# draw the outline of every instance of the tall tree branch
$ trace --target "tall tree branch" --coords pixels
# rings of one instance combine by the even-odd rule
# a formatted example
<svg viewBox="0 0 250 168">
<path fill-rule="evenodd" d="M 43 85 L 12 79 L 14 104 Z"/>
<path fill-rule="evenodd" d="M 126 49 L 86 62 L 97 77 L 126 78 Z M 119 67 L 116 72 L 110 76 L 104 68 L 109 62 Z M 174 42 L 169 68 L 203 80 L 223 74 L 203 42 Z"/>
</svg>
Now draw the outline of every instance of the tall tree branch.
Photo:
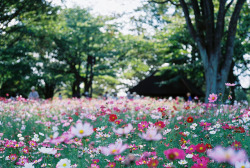
<svg viewBox="0 0 250 168">
<path fill-rule="evenodd" d="M 224 11 L 225 9 L 225 5 L 227 0 L 220 0 L 219 10 L 218 13 L 216 26 L 215 37 L 215 46 L 213 47 L 217 48 L 221 48 L 221 40 L 223 36 L 224 32 L 224 25 L 225 21 L 224 23 L 225 15 Z"/>
<path fill-rule="evenodd" d="M 235 8 L 230 20 L 228 31 L 226 45 L 225 62 L 223 65 L 222 70 L 227 68 L 227 66 L 231 67 L 230 66 L 232 62 L 232 60 L 234 49 L 234 43 L 237 27 L 237 23 L 239 18 L 240 12 L 243 6 L 243 4 L 247 1 L 245 0 L 238 0 L 236 4 Z"/>
<path fill-rule="evenodd" d="M 207 50 L 208 53 L 212 52 L 214 49 L 214 42 L 213 44 L 214 40 L 214 6 L 212 0 L 204 0 L 202 6 L 203 4 L 204 12 L 204 16 L 206 28 L 206 46 L 208 47 Z"/>
<path fill-rule="evenodd" d="M 192 37 L 197 44 L 200 51 L 200 53 L 204 53 L 200 55 L 202 56 L 201 57 L 203 61 L 203 63 L 207 62 L 209 60 L 207 60 L 208 58 L 207 51 L 205 51 L 205 48 L 204 43 L 201 39 L 197 34 L 191 21 L 189 12 L 188 7 L 185 1 L 183 0 L 179 0 L 184 13 L 185 18 L 187 25 L 189 31 Z M 205 63 L 204 66 L 206 70 L 207 65 Z"/>
</svg>

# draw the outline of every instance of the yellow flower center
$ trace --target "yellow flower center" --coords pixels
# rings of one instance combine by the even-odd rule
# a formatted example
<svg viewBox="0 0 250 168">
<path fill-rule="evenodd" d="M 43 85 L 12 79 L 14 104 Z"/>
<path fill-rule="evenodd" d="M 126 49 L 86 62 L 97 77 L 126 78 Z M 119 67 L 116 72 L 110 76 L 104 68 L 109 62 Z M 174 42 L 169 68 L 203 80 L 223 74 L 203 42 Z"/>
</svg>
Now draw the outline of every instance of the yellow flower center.
<svg viewBox="0 0 250 168">
<path fill-rule="evenodd" d="M 216 99 L 214 98 L 216 97 L 212 97 L 212 100 Z"/>
<path fill-rule="evenodd" d="M 193 150 L 193 148 L 190 148 L 190 150 Z"/>
<path fill-rule="evenodd" d="M 238 147 L 238 144 L 235 144 L 235 147 Z"/>
<path fill-rule="evenodd" d="M 241 168 L 245 168 L 244 164 L 242 167 L 241 165 Z"/>
<path fill-rule="evenodd" d="M 84 130 L 80 130 L 79 133 L 82 134 L 84 133 Z"/>
<path fill-rule="evenodd" d="M 145 125 L 141 125 L 144 127 L 145 127 Z"/>
<path fill-rule="evenodd" d="M 203 147 L 198 148 L 201 150 L 203 150 Z"/>
<path fill-rule="evenodd" d="M 113 153 L 118 152 L 116 151 L 118 150 L 114 149 L 110 152 Z"/>
<path fill-rule="evenodd" d="M 63 167 L 66 167 L 68 165 L 65 163 L 64 162 Z"/>
<path fill-rule="evenodd" d="M 179 156 L 178 152 L 174 152 L 175 156 L 179 157 L 177 156 Z"/>
</svg>

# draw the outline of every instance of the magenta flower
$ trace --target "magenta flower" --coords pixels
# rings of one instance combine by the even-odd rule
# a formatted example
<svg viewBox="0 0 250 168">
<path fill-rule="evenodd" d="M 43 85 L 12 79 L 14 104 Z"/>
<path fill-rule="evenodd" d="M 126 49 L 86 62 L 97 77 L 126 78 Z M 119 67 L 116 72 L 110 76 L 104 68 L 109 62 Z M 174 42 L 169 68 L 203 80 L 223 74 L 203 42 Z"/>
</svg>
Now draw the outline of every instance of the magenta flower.
<svg viewBox="0 0 250 168">
<path fill-rule="evenodd" d="M 209 150 L 207 151 L 207 155 L 212 159 L 220 163 L 225 162 L 227 162 L 231 164 L 231 165 L 235 165 L 236 162 L 247 161 L 248 159 L 246 152 L 243 150 L 237 151 L 230 147 L 226 148 L 220 147 L 222 146 L 218 146 L 213 149 L 214 150 Z"/>
<path fill-rule="evenodd" d="M 142 121 L 138 124 L 138 128 L 143 130 L 144 128 L 148 128 L 149 124 L 147 121 Z"/>
<path fill-rule="evenodd" d="M 196 148 L 196 146 L 194 145 L 190 145 L 186 151 L 186 153 L 191 154 L 194 152 L 195 152 Z"/>
<path fill-rule="evenodd" d="M 164 155 L 165 155 L 167 159 L 171 160 L 182 159 L 182 160 L 185 159 L 185 152 L 183 150 L 176 148 L 171 148 L 173 149 L 169 149 L 164 151 Z"/>
<path fill-rule="evenodd" d="M 216 101 L 218 97 L 216 96 L 218 95 L 213 93 L 209 95 L 208 99 L 210 103 L 215 102 Z"/>
</svg>

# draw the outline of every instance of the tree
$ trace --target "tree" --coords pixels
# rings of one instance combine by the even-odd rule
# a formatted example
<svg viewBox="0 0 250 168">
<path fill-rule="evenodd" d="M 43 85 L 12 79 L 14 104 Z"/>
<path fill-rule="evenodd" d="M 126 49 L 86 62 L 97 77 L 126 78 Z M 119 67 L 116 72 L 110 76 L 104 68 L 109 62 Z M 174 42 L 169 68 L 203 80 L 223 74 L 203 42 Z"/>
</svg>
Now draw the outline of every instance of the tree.
<svg viewBox="0 0 250 168">
<path fill-rule="evenodd" d="M 235 4 L 233 0 L 229 2 L 226 0 L 215 1 L 209 0 L 194 0 L 187 2 L 184 0 L 151 0 L 148 2 L 154 2 L 162 4 L 169 3 L 176 6 L 177 10 L 180 6 L 182 8 L 186 22 L 189 32 L 193 39 L 196 43 L 202 60 L 205 72 L 206 84 L 206 99 L 210 93 L 224 93 L 225 88 L 233 58 L 234 48 L 234 44 L 237 27 L 237 23 L 239 19 L 241 10 L 246 0 L 238 0 Z M 232 16 L 228 16 L 230 10 L 232 10 L 232 6 L 235 6 L 231 15 Z M 231 17 L 229 23 L 227 23 L 227 18 Z M 225 45 L 222 45 L 224 38 L 226 41 Z M 218 11 L 214 10 L 217 5 L 218 7 Z"/>
<path fill-rule="evenodd" d="M 80 97 L 81 93 L 81 89 L 80 87 L 81 83 L 84 83 L 84 93 L 88 92 L 91 97 L 93 90 L 92 88 L 94 77 L 100 75 L 110 74 L 114 74 L 114 65 L 116 61 L 114 54 L 118 52 L 115 49 L 115 43 L 112 42 L 115 40 L 115 34 L 116 30 L 114 26 L 106 23 L 111 18 L 100 17 L 102 16 L 95 17 L 90 14 L 89 9 L 73 8 L 75 9 L 67 9 L 61 12 L 61 18 L 62 16 L 61 26 L 54 40 L 57 46 L 56 50 L 51 56 L 56 59 L 64 63 L 66 72 L 74 75 L 74 80 L 72 83 L 72 95 L 75 96 Z"/>
</svg>

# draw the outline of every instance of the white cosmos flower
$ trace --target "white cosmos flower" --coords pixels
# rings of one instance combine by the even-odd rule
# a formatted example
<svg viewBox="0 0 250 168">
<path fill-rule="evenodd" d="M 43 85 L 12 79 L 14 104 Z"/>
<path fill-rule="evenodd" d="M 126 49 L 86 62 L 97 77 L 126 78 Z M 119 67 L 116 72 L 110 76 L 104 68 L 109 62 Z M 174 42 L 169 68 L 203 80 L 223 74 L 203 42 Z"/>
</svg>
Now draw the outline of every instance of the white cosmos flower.
<svg viewBox="0 0 250 168">
<path fill-rule="evenodd" d="M 194 129 L 195 131 L 196 127 L 191 125 L 190 127 L 193 131 Z"/>
<path fill-rule="evenodd" d="M 87 122 L 83 124 L 82 123 L 81 121 L 77 121 L 76 125 L 74 126 L 76 127 L 72 127 L 71 132 L 74 135 L 80 138 L 87 137 L 85 136 L 89 136 L 94 132 L 93 127 L 94 126 L 89 125 L 91 124 Z"/>
<path fill-rule="evenodd" d="M 186 157 L 188 158 L 192 158 L 193 156 L 193 154 L 187 154 Z"/>
<path fill-rule="evenodd" d="M 235 164 L 235 168 L 250 168 L 250 164 L 247 160 L 247 162 L 242 161 L 240 162 L 236 162 Z"/>
<path fill-rule="evenodd" d="M 24 168 L 35 168 L 33 165 L 33 163 L 25 163 L 24 166 Z"/>
<path fill-rule="evenodd" d="M 42 147 L 37 149 L 42 153 L 49 154 L 53 154 L 54 156 L 57 152 L 57 150 L 53 148 L 50 148 Z"/>
<path fill-rule="evenodd" d="M 250 118 L 248 117 L 244 117 L 242 118 L 245 123 L 248 123 L 246 122 L 250 121 Z"/>
<path fill-rule="evenodd" d="M 18 138 L 22 137 L 22 134 L 18 134 L 17 137 L 20 137 Z"/>
<path fill-rule="evenodd" d="M 186 131 L 183 133 L 188 136 L 189 134 L 190 136 L 190 132 Z"/>
<path fill-rule="evenodd" d="M 71 168 L 71 161 L 68 159 L 62 159 L 57 163 L 56 168 Z"/>
<path fill-rule="evenodd" d="M 194 123 L 190 126 L 196 127 L 197 125 L 198 124 Z"/>
<path fill-rule="evenodd" d="M 20 137 L 19 140 L 22 141 L 24 140 L 24 137 Z"/>
<path fill-rule="evenodd" d="M 165 131 L 164 129 L 163 135 L 165 135 L 169 133 L 170 131 L 171 133 L 171 129 L 166 129 Z"/>
<path fill-rule="evenodd" d="M 212 127 L 216 128 L 220 128 L 221 126 L 221 125 L 217 123 L 217 124 Z"/>
<path fill-rule="evenodd" d="M 213 134 L 217 133 L 215 132 L 217 131 L 211 131 L 208 133 Z"/>
<path fill-rule="evenodd" d="M 185 159 L 183 160 L 178 161 L 179 164 L 184 165 L 188 163 Z"/>
</svg>

